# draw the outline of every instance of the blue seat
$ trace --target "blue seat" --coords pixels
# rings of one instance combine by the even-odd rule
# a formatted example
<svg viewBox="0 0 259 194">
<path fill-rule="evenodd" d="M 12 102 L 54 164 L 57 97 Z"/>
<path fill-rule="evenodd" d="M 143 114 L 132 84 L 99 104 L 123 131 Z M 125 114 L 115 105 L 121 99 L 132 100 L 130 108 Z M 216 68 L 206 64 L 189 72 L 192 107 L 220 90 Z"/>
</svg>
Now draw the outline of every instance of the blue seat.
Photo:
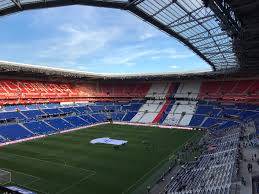
<svg viewBox="0 0 259 194">
<path fill-rule="evenodd" d="M 42 109 L 44 110 L 41 110 L 47 114 L 51 115 L 55 115 L 62 114 L 62 112 L 60 110 L 56 108 L 51 108 L 53 109 Z"/>
<path fill-rule="evenodd" d="M 74 126 L 68 122 L 60 118 L 52 118 L 54 119 L 49 119 L 44 121 L 46 122 L 56 129 L 57 130 L 65 130 L 69 129 L 74 128 Z"/>
<path fill-rule="evenodd" d="M 41 121 L 34 121 L 36 122 L 24 123 L 25 128 L 26 127 L 31 131 L 36 134 L 48 134 L 56 132 L 56 130 L 52 127 L 46 124 L 45 122 Z"/>
<path fill-rule="evenodd" d="M 21 126 L 17 124 L 14 124 L 10 125 L 4 125 L 0 126 L 0 135 L 1 135 L 6 138 L 10 140 L 17 140 L 26 138 L 34 136 L 34 134 L 33 134 Z"/>
<path fill-rule="evenodd" d="M 125 114 L 126 113 L 119 112 L 117 113 L 112 113 L 112 119 L 115 121 L 121 121 L 123 118 Z"/>
<path fill-rule="evenodd" d="M 207 118 L 205 122 L 203 123 L 202 127 L 208 128 L 213 126 L 217 124 L 221 124 L 222 122 L 222 120 L 215 118 Z"/>
<path fill-rule="evenodd" d="M 73 108 L 76 109 L 79 113 L 83 114 L 87 113 L 91 111 L 89 107 L 87 106 L 81 106 Z"/>
<path fill-rule="evenodd" d="M 46 104 L 38 104 L 37 106 L 42 109 L 44 109 L 48 108 Z"/>
<path fill-rule="evenodd" d="M 100 112 L 106 109 L 105 108 L 103 105 L 102 105 L 89 105 L 89 107 L 92 111 L 93 112 Z"/>
<path fill-rule="evenodd" d="M 30 105 L 26 105 L 27 109 L 30 110 L 37 110 L 39 107 L 40 106 L 36 104 L 32 104 Z M 46 107 L 45 106 L 45 108 L 46 108 Z"/>
<path fill-rule="evenodd" d="M 253 111 L 244 111 L 239 114 L 240 115 L 240 119 L 243 120 L 245 120 L 258 114 L 257 112 Z"/>
<path fill-rule="evenodd" d="M 226 121 L 224 122 L 218 126 L 218 129 L 226 129 L 231 127 L 239 125 L 238 124 L 238 123 L 234 121 Z"/>
<path fill-rule="evenodd" d="M 136 112 L 130 112 L 126 113 L 126 114 L 123 119 L 123 121 L 129 121 L 138 113 Z"/>
<path fill-rule="evenodd" d="M 39 117 L 40 116 L 45 115 L 45 113 L 44 113 L 39 110 L 32 110 L 28 111 L 22 111 L 22 114 L 26 116 L 28 118 L 35 119 Z"/>
<path fill-rule="evenodd" d="M 94 113 L 96 114 L 92 114 L 92 118 L 93 116 L 97 121 L 102 122 L 106 122 L 108 118 L 103 114 L 99 113 Z"/>
<path fill-rule="evenodd" d="M 19 112 L 1 112 L 0 115 L 0 120 L 16 119 L 21 120 L 27 119 Z"/>
<path fill-rule="evenodd" d="M 207 105 L 198 105 L 196 112 L 196 114 L 208 115 L 213 109 L 213 106 Z"/>
<path fill-rule="evenodd" d="M 17 105 L 18 110 L 23 111 L 24 111 L 28 110 L 27 106 L 23 105 Z"/>
<path fill-rule="evenodd" d="M 205 118 L 205 116 L 201 115 L 194 115 L 191 120 L 189 124 L 189 126 L 196 127 L 200 126 L 204 120 Z"/>
<path fill-rule="evenodd" d="M 238 109 L 228 109 L 230 108 L 222 110 L 220 114 L 221 116 L 226 115 L 238 116 L 238 115 L 241 111 Z"/>
<path fill-rule="evenodd" d="M 67 113 L 71 113 L 78 112 L 72 107 L 63 107 L 58 109 L 64 113 L 69 114 Z"/>
<path fill-rule="evenodd" d="M 63 119 L 65 120 L 72 124 L 76 127 L 86 126 L 90 124 L 89 123 L 79 117 L 75 116 L 69 116 L 71 117 L 67 117 Z"/>
<path fill-rule="evenodd" d="M 15 105 L 7 105 L 9 106 L 4 106 L 3 108 L 4 110 L 9 112 L 16 111 L 17 111 L 18 107 Z"/>
<path fill-rule="evenodd" d="M 93 117 L 90 115 L 81 115 L 80 117 L 84 120 L 88 122 L 89 124 L 93 124 L 98 123 L 98 120 Z"/>
<path fill-rule="evenodd" d="M 48 103 L 50 104 L 46 104 L 44 105 L 48 107 L 46 108 L 56 108 L 60 107 L 60 104 L 56 103 Z"/>
</svg>

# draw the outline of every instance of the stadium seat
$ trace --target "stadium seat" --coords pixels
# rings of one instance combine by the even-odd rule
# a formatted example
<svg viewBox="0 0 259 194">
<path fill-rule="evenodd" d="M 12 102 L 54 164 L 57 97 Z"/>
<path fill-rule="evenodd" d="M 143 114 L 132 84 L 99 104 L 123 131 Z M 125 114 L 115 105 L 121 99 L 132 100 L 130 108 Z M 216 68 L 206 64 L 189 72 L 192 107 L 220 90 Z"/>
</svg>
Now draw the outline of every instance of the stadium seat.
<svg viewBox="0 0 259 194">
<path fill-rule="evenodd" d="M 61 118 L 55 118 L 51 119 L 48 119 L 44 121 L 46 122 L 51 126 L 55 128 L 56 130 L 60 130 L 60 131 L 64 130 L 71 129 L 75 126 L 73 125 Z"/>
<path fill-rule="evenodd" d="M 24 126 L 35 134 L 43 135 L 47 134 L 51 134 L 52 133 L 57 132 L 54 128 L 42 121 L 35 121 L 31 122 L 22 124 L 24 125 Z"/>
<path fill-rule="evenodd" d="M 14 124 L 10 125 L 0 125 L 0 135 L 7 139 L 12 140 L 12 141 L 15 140 L 26 138 L 28 138 L 34 136 L 34 134 L 30 132 L 21 126 L 17 124 Z"/>
</svg>

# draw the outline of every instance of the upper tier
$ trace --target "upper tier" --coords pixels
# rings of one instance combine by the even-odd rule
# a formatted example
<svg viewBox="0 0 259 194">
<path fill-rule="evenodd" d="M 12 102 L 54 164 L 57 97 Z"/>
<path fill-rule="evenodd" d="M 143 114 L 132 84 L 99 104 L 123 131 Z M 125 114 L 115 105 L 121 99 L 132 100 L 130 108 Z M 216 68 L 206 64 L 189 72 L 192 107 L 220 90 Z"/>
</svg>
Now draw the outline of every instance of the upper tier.
<svg viewBox="0 0 259 194">
<path fill-rule="evenodd" d="M 205 99 L 212 99 L 226 101 L 256 102 L 259 101 L 259 80 L 221 81 L 201 81 L 197 80 L 176 82 L 172 83 L 167 81 L 161 82 L 145 82 L 141 81 L 129 82 L 120 81 L 119 83 L 113 82 L 96 82 L 80 84 L 68 83 L 56 83 L 37 81 L 13 80 L 0 80 L 0 104 L 26 104 L 33 103 L 56 102 L 74 102 L 99 99 L 98 100 L 124 99 L 137 98 L 143 98 L 145 97 L 150 98 L 163 99 L 171 97 L 178 98 Z"/>
</svg>

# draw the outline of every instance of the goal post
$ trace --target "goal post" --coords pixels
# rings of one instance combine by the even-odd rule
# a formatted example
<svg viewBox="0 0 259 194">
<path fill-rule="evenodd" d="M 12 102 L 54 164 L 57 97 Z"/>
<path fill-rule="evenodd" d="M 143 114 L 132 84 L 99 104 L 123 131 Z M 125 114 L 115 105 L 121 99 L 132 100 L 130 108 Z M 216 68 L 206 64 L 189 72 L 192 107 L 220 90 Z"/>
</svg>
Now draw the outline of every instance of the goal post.
<svg viewBox="0 0 259 194">
<path fill-rule="evenodd" d="M 11 182 L 11 172 L 1 169 L 0 170 L 0 185 L 3 185 Z"/>
</svg>

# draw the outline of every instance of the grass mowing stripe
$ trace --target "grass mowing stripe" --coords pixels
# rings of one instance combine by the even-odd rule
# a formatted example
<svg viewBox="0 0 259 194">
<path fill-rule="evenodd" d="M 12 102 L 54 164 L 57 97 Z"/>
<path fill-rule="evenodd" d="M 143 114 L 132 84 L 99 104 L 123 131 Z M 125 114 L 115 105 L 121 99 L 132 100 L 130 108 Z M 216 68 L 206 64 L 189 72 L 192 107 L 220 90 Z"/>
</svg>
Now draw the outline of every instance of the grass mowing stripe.
<svg viewBox="0 0 259 194">
<path fill-rule="evenodd" d="M 136 183 L 146 183 L 146 179 L 149 175 L 148 171 L 153 168 L 160 163 L 162 163 L 161 158 L 165 158 L 172 155 L 172 150 L 185 143 L 189 138 L 195 134 L 199 137 L 199 132 L 195 131 L 187 131 L 172 129 L 163 129 L 150 127 L 134 126 L 104 125 L 80 130 L 65 134 L 60 134 L 41 139 L 25 142 L 4 147 L 0 151 L 0 167 L 27 173 L 42 179 L 33 183 L 34 178 L 16 174 L 20 181 L 16 183 L 22 185 L 30 190 L 37 191 L 41 193 L 79 194 L 83 194 L 87 193 L 92 194 L 119 194 L 128 189 L 130 185 L 140 186 Z M 129 144 L 116 151 L 113 146 L 105 145 L 93 145 L 89 143 L 93 138 L 108 137 L 127 140 Z M 139 182 L 139 177 L 143 177 Z"/>
<path fill-rule="evenodd" d="M 24 186 L 28 185 L 32 183 L 40 180 L 40 178 L 27 173 L 14 170 L 6 168 L 1 168 L 10 172 L 11 172 L 11 178 L 14 173 L 17 174 L 21 174 L 28 177 L 32 177 L 33 178 L 30 182 L 29 180 L 28 183 L 23 183 Z M 16 181 L 12 180 L 10 181 L 16 183 Z"/>
<path fill-rule="evenodd" d="M 50 163 L 56 165 L 68 167 L 76 169 L 79 169 L 86 172 L 96 173 L 95 171 L 91 170 L 84 169 L 79 167 L 75 167 L 67 164 L 66 163 L 62 164 L 64 163 L 59 163 L 50 161 L 44 160 L 37 158 L 25 156 L 16 154 L 9 154 L 15 156 L 29 159 L 36 160 L 43 162 Z"/>
<path fill-rule="evenodd" d="M 185 143 L 180 145 L 171 153 L 165 158 L 158 163 L 157 165 L 152 168 L 139 179 L 132 185 L 126 190 L 122 193 L 127 193 L 133 188 L 137 186 L 135 185 L 142 184 L 138 182 L 140 182 L 144 179 L 146 178 L 144 177 L 150 176 L 155 170 L 156 169 L 158 168 L 170 158 L 179 150 L 184 146 L 194 139 L 196 137 L 194 133 L 194 135 L 188 139 Z"/>
<path fill-rule="evenodd" d="M 95 173 L 88 175 L 80 180 L 74 183 L 67 187 L 56 193 L 57 194 L 63 193 L 68 190 L 79 184 L 84 181 L 90 178 L 90 177 L 95 175 Z"/>
</svg>

